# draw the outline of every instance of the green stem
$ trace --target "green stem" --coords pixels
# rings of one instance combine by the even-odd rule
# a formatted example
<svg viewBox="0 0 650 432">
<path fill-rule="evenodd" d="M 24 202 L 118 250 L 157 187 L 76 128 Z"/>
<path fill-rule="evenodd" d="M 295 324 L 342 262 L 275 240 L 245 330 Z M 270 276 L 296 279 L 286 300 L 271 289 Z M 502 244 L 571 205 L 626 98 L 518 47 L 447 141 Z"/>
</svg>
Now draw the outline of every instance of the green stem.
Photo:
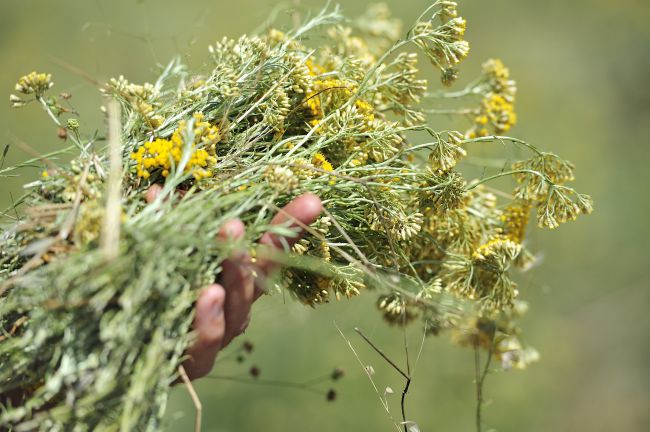
<svg viewBox="0 0 650 432">
<path fill-rule="evenodd" d="M 43 108 L 45 111 L 54 122 L 57 126 L 62 127 L 62 125 L 60 121 L 56 115 L 54 114 L 49 106 L 42 96 L 38 96 L 37 99 L 41 104 Z"/>
<path fill-rule="evenodd" d="M 546 176 L 541 173 L 537 171 L 526 169 L 519 170 L 513 170 L 499 173 L 482 179 L 475 182 L 466 189 L 471 190 L 482 184 L 487 182 L 498 178 L 516 174 L 523 173 L 527 173 L 536 175 L 541 177 L 547 182 L 553 185 L 553 184 Z"/>
<path fill-rule="evenodd" d="M 480 353 L 479 348 L 476 344 L 474 347 L 475 355 L 475 370 L 476 392 L 477 402 L 475 420 L 476 418 L 476 428 L 477 432 L 482 432 L 482 408 L 484 400 L 483 397 L 483 389 L 485 380 L 488 374 L 494 348 L 494 335 L 493 333 L 488 350 L 488 356 L 482 371 L 480 369 Z"/>
<path fill-rule="evenodd" d="M 424 109 L 421 111 L 427 114 L 444 115 L 462 115 L 477 114 L 475 109 L 464 108 L 462 109 Z"/>
<path fill-rule="evenodd" d="M 461 144 L 465 144 L 479 142 L 485 142 L 502 141 L 500 142 L 508 141 L 525 147 L 536 153 L 536 154 L 541 156 L 542 152 L 532 145 L 520 139 L 515 138 L 507 136 L 491 135 L 490 136 L 480 137 L 462 140 Z"/>
<path fill-rule="evenodd" d="M 38 100 L 45 111 L 48 115 L 59 128 L 65 128 L 61 122 L 51 109 L 50 107 L 42 96 L 37 96 L 37 100 Z M 82 154 L 86 155 L 87 153 L 86 149 L 83 146 L 78 138 L 78 134 L 75 133 L 70 136 L 72 141 L 79 150 L 80 150 Z"/>
</svg>

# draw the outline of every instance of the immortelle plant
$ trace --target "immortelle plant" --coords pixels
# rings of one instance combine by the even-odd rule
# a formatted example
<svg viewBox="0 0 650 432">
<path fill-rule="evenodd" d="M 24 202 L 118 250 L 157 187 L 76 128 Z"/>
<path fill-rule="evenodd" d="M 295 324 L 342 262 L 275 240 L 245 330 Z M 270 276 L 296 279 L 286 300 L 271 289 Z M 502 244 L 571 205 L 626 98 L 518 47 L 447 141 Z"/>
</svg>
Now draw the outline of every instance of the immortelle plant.
<svg viewBox="0 0 650 432">
<path fill-rule="evenodd" d="M 500 60 L 485 61 L 480 77 L 460 91 L 447 91 L 457 78 L 457 67 L 470 51 L 464 36 L 467 21 L 458 15 L 456 1 L 435 1 L 405 34 L 383 6 L 372 7 L 359 20 L 346 21 L 335 7 L 327 9 L 293 29 L 223 40 L 209 47 L 208 66 L 195 73 L 174 59 L 153 83 L 135 84 L 120 76 L 103 85 L 109 132 L 85 134 L 76 115 L 66 104 L 67 95 L 51 96 L 51 75 L 35 72 L 21 77 L 10 100 L 14 107 L 40 104 L 72 146 L 0 172 L 5 177 L 23 166 L 44 163 L 42 177 L 26 185 L 22 215 L 6 225 L 0 243 L 0 393 L 27 388 L 25 402 L 1 408 L 0 425 L 15 430 L 159 430 L 169 390 L 193 336 L 190 331 L 194 304 L 200 288 L 218 279 L 223 261 L 234 248 L 248 248 L 255 258 L 257 237 L 267 230 L 286 236 L 296 235 L 288 226 L 270 227 L 270 217 L 284 204 L 306 191 L 319 195 L 326 210 L 294 247 L 272 257 L 284 266 L 280 276 L 265 285 L 268 293 L 285 291 L 307 306 L 371 291 L 386 321 L 400 326 L 419 319 L 428 334 L 451 331 L 457 343 L 484 350 L 506 368 L 520 368 L 536 358 L 535 351 L 521 344 L 516 319 L 524 310 L 511 271 L 528 268 L 535 258 L 524 245 L 529 216 L 534 213 L 539 227 L 552 229 L 592 210 L 592 200 L 567 185 L 574 179 L 572 163 L 519 139 L 503 136 L 515 123 L 515 83 Z M 523 159 L 469 181 L 462 176 L 457 163 L 477 164 L 467 153 L 492 144 L 517 147 Z M 225 221 L 239 217 L 247 226 L 247 236 L 236 245 L 214 240 Z M 441 130 L 440 112 L 470 120 L 466 130 Z M 430 90 L 422 77 L 430 74 L 431 67 L 441 73 L 441 88 Z M 143 194 L 154 184 L 162 189 L 153 203 L 147 205 Z M 512 177 L 513 188 L 494 189 L 492 180 Z M 70 164 L 57 163 L 55 155 L 74 154 Z M 420 56 L 430 63 L 419 73 Z"/>
</svg>

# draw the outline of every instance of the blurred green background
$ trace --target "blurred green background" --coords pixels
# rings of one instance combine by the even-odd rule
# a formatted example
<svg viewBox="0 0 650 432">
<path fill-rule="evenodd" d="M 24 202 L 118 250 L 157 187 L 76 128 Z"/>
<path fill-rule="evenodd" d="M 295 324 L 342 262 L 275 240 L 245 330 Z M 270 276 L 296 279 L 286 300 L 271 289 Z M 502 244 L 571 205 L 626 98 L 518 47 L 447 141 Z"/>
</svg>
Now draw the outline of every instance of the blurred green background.
<svg viewBox="0 0 650 432">
<path fill-rule="evenodd" d="M 521 280 L 521 297 L 532 305 L 525 323 L 526 341 L 540 350 L 543 359 L 525 372 L 493 373 L 486 382 L 485 424 L 500 431 L 650 431 L 650 333 L 648 275 L 648 182 L 650 106 L 650 7 L 645 0 L 489 0 L 460 2 L 462 13 L 469 21 L 467 36 L 473 51 L 460 70 L 465 81 L 478 74 L 481 62 L 488 57 L 501 57 L 519 83 L 519 124 L 511 133 L 565 157 L 577 164 L 577 188 L 594 196 L 596 213 L 554 231 L 537 231 L 529 237 L 534 249 L 544 253 L 544 263 Z M 250 32 L 263 22 L 277 3 L 272 1 L 170 0 L 0 0 L 0 94 L 7 102 L 0 105 L 0 146 L 20 140 L 42 153 L 64 145 L 36 105 L 18 111 L 8 109 L 8 97 L 18 77 L 32 70 L 53 72 L 56 91 L 70 92 L 85 131 L 103 127 L 97 88 L 61 65 L 68 64 L 101 81 L 122 73 L 135 83 L 153 79 L 158 65 L 181 53 L 191 65 L 202 66 L 208 45 L 218 38 Z M 326 403 L 327 382 L 319 394 L 277 386 L 205 379 L 195 383 L 204 407 L 205 431 L 394 430 L 371 385 L 336 326 L 349 338 L 365 365 L 373 365 L 380 392 L 389 385 L 396 393 L 389 397 L 392 415 L 398 420 L 401 379 L 352 330 L 358 325 L 397 362 L 404 364 L 403 331 L 385 326 L 374 309 L 370 296 L 310 310 L 279 297 L 260 300 L 245 339 L 254 342 L 255 350 L 243 366 L 234 361 L 241 339 L 224 352 L 213 373 L 247 379 L 247 369 L 254 364 L 262 370 L 260 379 L 302 382 L 326 374 L 336 366 L 344 368 L 347 376 L 336 384 L 337 401 Z M 473 431 L 474 412 L 473 353 L 451 345 L 445 336 L 426 339 L 408 399 L 407 414 L 424 431 Z M 194 409 L 183 386 L 174 388 L 168 408 L 168 430 L 192 430 Z M 21 178 L 1 180 L 0 205 L 4 210 L 21 192 L 21 185 L 37 174 L 36 169 L 23 171 Z M 392 10 L 408 25 L 429 3 L 423 0 L 389 0 Z M 366 1 L 340 0 L 345 12 L 355 15 L 365 9 Z M 417 351 L 422 332 L 416 326 L 406 330 L 412 353 Z M 12 144 L 5 166 L 31 157 Z M 321 1 L 302 1 L 303 6 L 321 7 Z M 439 75 L 428 74 L 435 85 Z"/>
</svg>

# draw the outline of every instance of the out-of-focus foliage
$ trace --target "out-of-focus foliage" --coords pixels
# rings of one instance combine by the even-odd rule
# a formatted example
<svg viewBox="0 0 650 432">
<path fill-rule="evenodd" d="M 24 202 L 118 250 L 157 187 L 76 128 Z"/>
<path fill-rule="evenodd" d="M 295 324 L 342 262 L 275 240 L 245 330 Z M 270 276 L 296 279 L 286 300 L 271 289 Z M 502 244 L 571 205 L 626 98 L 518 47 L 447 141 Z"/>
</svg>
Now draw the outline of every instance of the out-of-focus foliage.
<svg viewBox="0 0 650 432">
<path fill-rule="evenodd" d="M 650 40 L 648 5 L 641 1 L 577 0 L 569 3 L 557 0 L 544 2 L 491 0 L 482 2 L 463 2 L 464 14 L 471 24 L 467 33 L 474 55 L 464 66 L 465 76 L 473 76 L 483 58 L 498 55 L 508 64 L 523 90 L 518 97 L 519 126 L 510 131 L 574 161 L 579 166 L 577 186 L 594 194 L 598 212 L 580 224 L 565 226 L 561 234 L 544 232 L 532 240 L 555 252 L 519 286 L 534 307 L 525 320 L 528 341 L 543 353 L 542 361 L 523 374 L 515 373 L 488 376 L 486 423 L 501 430 L 545 431 L 550 430 L 647 430 L 649 423 L 648 320 L 644 308 L 650 298 L 644 266 L 646 248 L 648 203 L 646 168 L 648 156 L 647 120 L 650 94 L 647 84 L 650 60 L 644 53 Z M 204 50 L 205 43 L 225 35 L 234 37 L 255 27 L 268 16 L 275 3 L 246 0 L 235 3 L 198 0 L 190 2 L 115 0 L 49 2 L 6 0 L 0 15 L 0 86 L 9 94 L 16 77 L 33 70 L 51 70 L 57 77 L 57 89 L 73 93 L 72 104 L 87 116 L 80 121 L 103 129 L 100 112 L 89 116 L 101 102 L 93 85 L 65 87 L 80 80 L 60 65 L 65 63 L 100 81 L 121 74 L 142 82 L 152 75 L 151 62 L 166 63 L 174 54 L 186 53 L 188 62 Z M 251 359 L 260 369 L 262 377 L 300 382 L 328 372 L 334 365 L 346 368 L 346 379 L 339 384 L 337 401 L 329 404 L 321 397 L 275 386 L 258 386 L 206 379 L 196 384 L 205 408 L 206 430 L 330 430 L 335 429 L 390 430 L 390 424 L 366 376 L 335 327 L 334 320 L 357 349 L 364 363 L 373 365 L 377 384 L 397 391 L 389 399 L 393 413 L 398 418 L 401 379 L 351 331 L 358 325 L 395 359 L 403 363 L 402 330 L 385 328 L 371 305 L 359 299 L 310 311 L 277 297 L 260 302 L 246 337 L 256 342 Z M 426 342 L 411 389 L 408 405 L 409 417 L 417 421 L 422 430 L 469 430 L 473 422 L 473 360 L 471 352 L 450 347 L 432 338 Z M 39 152 L 48 152 L 62 145 L 36 108 L 10 113 L 7 104 L 0 107 L 0 129 L 13 135 L 1 136 L 0 151 L 17 137 Z M 191 401 L 183 388 L 177 388 L 168 410 L 169 430 L 187 430 L 193 422 Z M 19 186 L 36 173 L 26 171 L 23 178 L 2 180 L 0 203 L 3 210 L 20 192 Z M 426 2 L 388 2 L 399 17 L 410 23 Z M 245 373 L 250 365 L 242 366 L 229 359 L 227 351 L 213 373 L 226 376 Z M 6 165 L 32 157 L 14 144 L 7 153 Z M 364 2 L 348 0 L 339 2 L 352 15 L 365 8 Z M 408 332 L 411 352 L 416 354 L 421 335 L 415 327 Z M 310 1 L 302 4 L 316 9 L 322 4 Z"/>
</svg>

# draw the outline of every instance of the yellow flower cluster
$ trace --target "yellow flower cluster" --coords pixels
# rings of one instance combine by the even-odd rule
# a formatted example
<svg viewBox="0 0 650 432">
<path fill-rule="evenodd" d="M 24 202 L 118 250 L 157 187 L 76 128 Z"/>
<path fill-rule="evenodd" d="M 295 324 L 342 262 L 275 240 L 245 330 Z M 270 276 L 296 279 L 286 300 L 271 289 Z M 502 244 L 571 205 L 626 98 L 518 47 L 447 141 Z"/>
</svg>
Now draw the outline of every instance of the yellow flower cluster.
<svg viewBox="0 0 650 432">
<path fill-rule="evenodd" d="M 531 207 L 530 203 L 522 201 L 515 201 L 506 208 L 501 216 L 501 220 L 503 224 L 503 234 L 509 239 L 520 244 L 524 241 L 526 227 L 529 218 Z"/>
<path fill-rule="evenodd" d="M 439 16 L 442 21 L 442 25 L 437 25 L 432 21 L 421 21 L 416 24 L 410 32 L 414 37 L 413 42 L 421 48 L 432 63 L 440 68 L 444 74 L 457 65 L 466 58 L 470 49 L 469 43 L 464 38 L 467 23 L 465 19 L 458 16 L 455 2 L 446 2 L 447 4 L 445 8 Z"/>
<path fill-rule="evenodd" d="M 463 40 L 466 31 L 467 21 L 462 17 L 455 17 L 447 22 L 447 26 L 448 26 L 450 30 L 450 34 L 457 40 Z"/>
<path fill-rule="evenodd" d="M 501 261 L 506 260 L 513 260 L 519 253 L 521 249 L 520 245 L 508 237 L 499 235 L 493 237 L 488 241 L 477 248 L 473 254 L 472 258 L 476 261 L 485 261 L 492 258 Z"/>
<path fill-rule="evenodd" d="M 317 76 L 325 72 L 325 69 L 321 66 L 316 63 L 310 58 L 305 63 L 309 71 L 310 76 Z"/>
<path fill-rule="evenodd" d="M 322 153 L 317 153 L 313 156 L 312 160 L 312 164 L 316 167 L 328 172 L 332 172 L 333 171 L 333 167 L 332 165 L 326 158 Z"/>
<path fill-rule="evenodd" d="M 510 78 L 510 73 L 509 69 L 505 67 L 501 60 L 497 59 L 490 59 L 482 64 L 482 72 L 490 87 L 492 92 L 504 95 L 509 101 L 514 102 L 514 98 L 516 93 L 516 82 Z"/>
<path fill-rule="evenodd" d="M 21 77 L 15 87 L 16 91 L 27 95 L 32 93 L 38 96 L 42 95 L 47 90 L 53 86 L 51 79 L 51 74 L 31 72 L 31 73 Z"/>
<path fill-rule="evenodd" d="M 342 81 L 338 79 L 327 79 L 325 80 L 315 80 L 313 86 L 313 93 L 307 96 L 306 104 L 310 111 L 311 115 L 317 118 L 322 117 L 323 113 L 322 110 L 321 95 L 327 92 L 336 91 L 336 93 L 341 93 L 344 97 L 349 98 L 352 94 L 350 88 Z M 316 66 L 314 65 L 309 69 L 314 72 Z"/>
<path fill-rule="evenodd" d="M 188 125 L 186 121 L 181 121 L 169 140 L 165 139 L 158 139 L 144 144 L 131 154 L 131 159 L 135 161 L 137 175 L 142 178 L 147 179 L 155 172 L 159 172 L 163 177 L 167 177 L 173 167 L 180 163 L 185 145 L 184 138 Z M 193 128 L 194 142 L 190 144 L 191 155 L 184 169 L 184 173 L 190 173 L 198 181 L 212 176 L 209 166 L 216 163 L 215 149 L 216 143 L 220 140 L 219 129 L 208 122 L 203 121 L 203 114 L 197 113 L 194 117 Z"/>
<path fill-rule="evenodd" d="M 471 138 L 481 137 L 489 135 L 488 125 L 491 125 L 495 134 L 503 134 L 512 128 L 516 123 L 517 117 L 515 112 L 513 103 L 509 102 L 504 96 L 497 94 L 489 94 L 482 102 L 479 115 L 474 118 L 475 125 L 468 135 Z"/>
<path fill-rule="evenodd" d="M 357 99 L 355 103 L 356 108 L 360 111 L 363 116 L 365 121 L 369 124 L 373 122 L 375 118 L 374 114 L 375 110 L 373 105 L 366 101 L 361 99 Z"/>
<path fill-rule="evenodd" d="M 316 153 L 312 158 L 312 163 L 315 167 L 320 169 L 329 173 L 335 171 L 332 165 L 326 158 L 322 153 Z M 329 185 L 334 185 L 336 182 L 334 177 L 332 176 L 329 181 Z"/>
<path fill-rule="evenodd" d="M 474 120 L 474 125 L 467 134 L 469 138 L 473 138 L 490 135 L 490 128 L 494 134 L 502 134 L 508 131 L 516 124 L 517 118 L 514 106 L 516 90 L 516 85 L 514 81 L 510 79 L 510 72 L 499 59 L 491 59 L 483 64 L 483 74 L 485 83 L 487 89 L 477 114 Z"/>
<path fill-rule="evenodd" d="M 154 106 L 142 100 L 138 100 L 133 103 L 133 107 L 141 116 L 150 129 L 155 130 L 163 124 L 164 120 L 162 116 L 155 113 Z"/>
<path fill-rule="evenodd" d="M 140 115 L 146 127 L 151 130 L 157 130 L 164 122 L 164 117 L 158 113 L 157 109 L 158 105 L 157 100 L 160 95 L 159 89 L 154 85 L 150 83 L 145 83 L 141 85 L 129 82 L 124 76 L 121 75 L 117 78 L 111 78 L 102 92 L 109 95 L 114 95 L 128 102 L 131 108 Z"/>
<path fill-rule="evenodd" d="M 308 112 L 307 115 L 309 125 L 322 131 L 319 127 L 321 120 L 329 112 L 339 108 L 345 104 L 354 94 L 358 90 L 354 82 L 346 81 L 336 78 L 319 79 L 318 77 L 327 72 L 326 68 L 310 59 L 308 59 L 305 64 L 312 79 L 310 90 L 306 95 L 304 102 Z M 357 99 L 354 105 L 357 110 L 363 117 L 363 119 L 369 127 L 375 119 L 375 107 L 370 103 L 361 99 Z"/>
<path fill-rule="evenodd" d="M 459 285 L 456 289 L 457 293 L 470 299 L 480 300 L 482 311 L 494 311 L 512 307 L 514 301 L 518 295 L 517 284 L 509 278 L 508 273 L 510 266 L 515 264 L 522 251 L 522 246 L 508 237 L 501 235 L 495 235 L 488 241 L 476 249 L 472 256 L 472 261 L 465 269 L 468 285 Z"/>
</svg>

